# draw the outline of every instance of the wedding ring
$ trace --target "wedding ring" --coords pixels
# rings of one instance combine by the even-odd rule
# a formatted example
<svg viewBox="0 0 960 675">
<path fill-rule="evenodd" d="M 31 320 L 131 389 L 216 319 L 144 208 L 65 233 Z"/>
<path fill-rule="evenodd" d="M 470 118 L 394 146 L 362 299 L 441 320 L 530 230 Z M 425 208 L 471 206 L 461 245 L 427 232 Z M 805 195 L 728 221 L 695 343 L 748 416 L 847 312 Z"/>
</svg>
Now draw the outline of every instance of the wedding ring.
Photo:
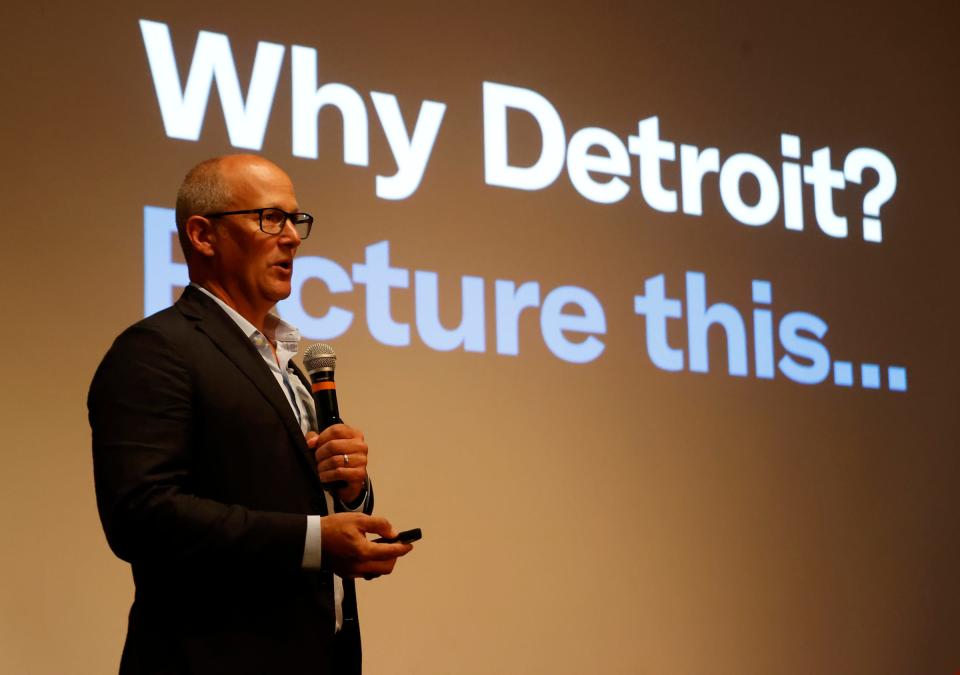
<svg viewBox="0 0 960 675">
<path fill-rule="evenodd" d="M 349 466 L 349 458 L 347 454 L 343 454 L 343 465 L 345 466 Z"/>
</svg>

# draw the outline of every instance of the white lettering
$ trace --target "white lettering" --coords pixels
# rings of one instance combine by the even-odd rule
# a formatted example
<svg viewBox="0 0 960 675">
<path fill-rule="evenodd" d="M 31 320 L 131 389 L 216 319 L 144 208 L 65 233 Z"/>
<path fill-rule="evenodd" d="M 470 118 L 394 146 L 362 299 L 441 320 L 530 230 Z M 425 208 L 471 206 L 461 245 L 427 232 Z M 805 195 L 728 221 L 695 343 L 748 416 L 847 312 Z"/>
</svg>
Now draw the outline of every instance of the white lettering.
<svg viewBox="0 0 960 675">
<path fill-rule="evenodd" d="M 527 190 L 540 190 L 552 184 L 563 170 L 565 150 L 565 134 L 562 122 L 556 110 L 548 100 L 532 90 L 489 82 L 483 82 L 484 151 L 485 181 L 490 185 Z M 540 130 L 542 145 L 540 156 L 534 164 L 528 167 L 511 166 L 508 161 L 507 108 L 522 110 L 532 115 Z"/>
<path fill-rule="evenodd" d="M 338 83 L 329 83 L 317 88 L 317 51 L 308 47 L 293 46 L 292 51 L 292 151 L 295 156 L 313 159 L 318 157 L 319 142 L 318 137 L 318 118 L 320 110 L 327 105 L 335 106 L 342 114 L 343 140 L 343 157 L 346 164 L 366 167 L 369 163 L 367 111 L 361 96 L 349 86 Z"/>
<path fill-rule="evenodd" d="M 412 136 L 408 136 L 396 97 L 391 94 L 372 92 L 371 97 L 383 128 L 398 169 L 395 175 L 389 177 L 377 175 L 376 180 L 376 195 L 382 199 L 401 200 L 410 196 L 418 189 L 435 142 L 446 107 L 443 103 L 432 101 L 423 101 Z"/>
<path fill-rule="evenodd" d="M 606 204 L 618 202 L 624 198 L 629 190 L 629 185 L 617 176 L 630 176 L 630 159 L 622 141 L 613 133 L 602 128 L 590 127 L 577 131 L 570 140 L 567 156 L 567 169 L 572 183 L 580 194 L 594 202 Z M 590 175 L 590 171 L 603 173 L 615 176 L 608 181 L 598 182 Z M 594 146 L 598 146 L 606 150 L 606 155 L 593 155 L 587 151 Z"/>
<path fill-rule="evenodd" d="M 281 45 L 259 41 L 246 101 L 242 95 L 228 36 L 200 30 L 185 89 L 181 89 L 169 28 L 163 23 L 141 20 L 140 25 L 162 118 L 167 136 L 196 142 L 199 138 L 213 81 L 216 80 L 230 142 L 235 147 L 256 150 L 261 149 L 277 85 L 285 48 Z"/>
</svg>

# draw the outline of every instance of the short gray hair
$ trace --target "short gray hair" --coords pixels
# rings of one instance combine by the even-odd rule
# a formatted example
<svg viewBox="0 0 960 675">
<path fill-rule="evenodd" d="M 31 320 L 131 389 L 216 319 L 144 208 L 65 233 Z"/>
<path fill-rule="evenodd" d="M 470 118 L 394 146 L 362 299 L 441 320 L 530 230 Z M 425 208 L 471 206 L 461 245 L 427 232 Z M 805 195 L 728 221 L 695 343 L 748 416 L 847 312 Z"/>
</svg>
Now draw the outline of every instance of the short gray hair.
<svg viewBox="0 0 960 675">
<path fill-rule="evenodd" d="M 216 157 L 202 162 L 193 167 L 184 178 L 177 193 L 175 218 L 179 239 L 185 258 L 190 258 L 191 247 L 186 235 L 185 226 L 188 219 L 192 216 L 227 210 L 232 200 L 231 190 L 221 171 L 222 158 Z"/>
</svg>

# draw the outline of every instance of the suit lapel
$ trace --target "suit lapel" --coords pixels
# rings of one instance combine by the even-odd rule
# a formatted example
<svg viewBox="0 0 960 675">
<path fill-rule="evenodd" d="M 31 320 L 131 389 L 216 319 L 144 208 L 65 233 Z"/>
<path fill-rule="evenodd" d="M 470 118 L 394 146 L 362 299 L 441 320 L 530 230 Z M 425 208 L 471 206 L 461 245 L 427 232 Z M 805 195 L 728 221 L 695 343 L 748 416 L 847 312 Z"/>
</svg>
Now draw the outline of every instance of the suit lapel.
<svg viewBox="0 0 960 675">
<path fill-rule="evenodd" d="M 197 329 L 207 335 L 217 348 L 247 377 L 277 414 L 289 434 L 304 467 L 313 478 L 317 487 L 321 486 L 316 471 L 313 454 L 307 446 L 301 429 L 295 418 L 288 401 L 260 354 L 232 319 L 211 299 L 195 288 L 187 287 L 176 305 L 185 316 L 195 321 Z"/>
</svg>

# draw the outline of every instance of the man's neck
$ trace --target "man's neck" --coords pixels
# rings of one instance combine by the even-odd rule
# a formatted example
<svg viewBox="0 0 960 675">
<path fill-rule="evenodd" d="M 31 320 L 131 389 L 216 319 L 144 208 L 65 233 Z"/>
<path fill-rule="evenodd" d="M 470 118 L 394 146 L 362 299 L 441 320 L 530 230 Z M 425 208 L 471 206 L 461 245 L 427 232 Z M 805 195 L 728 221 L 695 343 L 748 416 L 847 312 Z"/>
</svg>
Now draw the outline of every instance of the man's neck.
<svg viewBox="0 0 960 675">
<path fill-rule="evenodd" d="M 256 329 L 266 336 L 265 329 L 269 312 L 272 307 L 254 307 L 249 303 L 234 297 L 219 283 L 210 280 L 192 281 L 214 295 L 252 324 Z"/>
</svg>

